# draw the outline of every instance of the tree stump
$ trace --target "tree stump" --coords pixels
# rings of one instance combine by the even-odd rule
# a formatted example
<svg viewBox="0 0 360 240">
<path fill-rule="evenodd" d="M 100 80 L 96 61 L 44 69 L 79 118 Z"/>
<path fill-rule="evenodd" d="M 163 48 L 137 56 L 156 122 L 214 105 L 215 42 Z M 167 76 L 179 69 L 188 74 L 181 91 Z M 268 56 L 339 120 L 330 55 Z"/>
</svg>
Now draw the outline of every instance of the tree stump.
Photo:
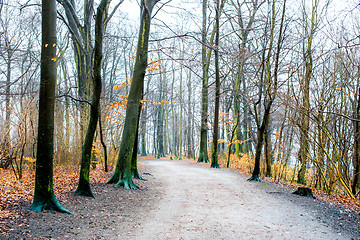
<svg viewBox="0 0 360 240">
<path fill-rule="evenodd" d="M 298 189 L 294 192 L 292 193 L 294 194 L 307 197 L 311 198 L 316 199 L 316 198 L 313 194 L 311 189 L 310 188 L 302 187 L 298 187 Z"/>
</svg>

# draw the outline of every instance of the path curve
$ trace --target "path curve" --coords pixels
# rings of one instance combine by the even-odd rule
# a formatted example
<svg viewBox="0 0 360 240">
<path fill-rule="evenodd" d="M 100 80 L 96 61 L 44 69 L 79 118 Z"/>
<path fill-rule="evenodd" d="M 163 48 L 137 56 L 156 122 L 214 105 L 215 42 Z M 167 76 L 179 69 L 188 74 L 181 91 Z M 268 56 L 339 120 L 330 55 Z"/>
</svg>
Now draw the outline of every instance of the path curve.
<svg viewBox="0 0 360 240">
<path fill-rule="evenodd" d="M 319 221 L 311 210 L 293 203 L 276 192 L 271 192 L 263 183 L 246 181 L 246 176 L 235 173 L 227 169 L 212 169 L 185 161 L 167 160 L 143 160 L 142 164 L 148 165 L 152 172 L 148 176 L 149 180 L 155 180 L 160 183 L 159 187 L 164 194 L 154 208 L 143 216 L 142 223 L 131 238 L 140 240 L 159 239 L 313 239 L 352 239 L 338 233 L 330 227 Z"/>
</svg>

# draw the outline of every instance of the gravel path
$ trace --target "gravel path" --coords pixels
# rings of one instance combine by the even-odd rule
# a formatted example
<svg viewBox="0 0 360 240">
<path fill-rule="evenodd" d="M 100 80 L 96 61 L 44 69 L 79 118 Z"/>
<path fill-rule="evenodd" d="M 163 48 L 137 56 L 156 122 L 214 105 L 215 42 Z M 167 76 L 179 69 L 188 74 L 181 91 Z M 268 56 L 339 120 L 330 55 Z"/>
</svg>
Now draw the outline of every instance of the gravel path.
<svg viewBox="0 0 360 240">
<path fill-rule="evenodd" d="M 293 195 L 284 197 L 284 192 L 269 188 L 267 184 L 256 182 L 247 182 L 246 177 L 225 169 L 212 169 L 190 164 L 185 161 L 149 161 L 145 162 L 152 167 L 152 175 L 160 182 L 165 193 L 155 209 L 147 215 L 146 219 L 133 239 L 314 239 L 351 239 L 351 237 L 335 230 L 324 222 L 320 222 L 313 210 L 293 203 L 289 198 L 303 198 Z"/>
<path fill-rule="evenodd" d="M 112 240 L 133 239 L 137 240 L 192 239 L 216 240 L 221 239 L 234 240 L 253 239 L 313 239 L 360 239 L 360 216 L 320 201 L 294 195 L 288 190 L 276 185 L 264 182 L 246 182 L 247 176 L 236 173 L 228 169 L 213 169 L 187 161 L 167 160 L 142 160 L 140 169 L 142 176 L 149 181 L 135 181 L 141 188 L 135 191 L 117 188 L 104 184 L 92 184 L 95 199 L 78 196 L 71 192 L 68 193 L 68 198 L 61 204 L 74 213 L 71 215 L 48 211 L 40 213 L 29 211 L 30 202 L 22 203 L 22 211 L 25 216 L 24 220 L 14 223 L 8 222 L 5 227 L 12 230 L 0 239 L 69 239 L 99 239 Z"/>
</svg>

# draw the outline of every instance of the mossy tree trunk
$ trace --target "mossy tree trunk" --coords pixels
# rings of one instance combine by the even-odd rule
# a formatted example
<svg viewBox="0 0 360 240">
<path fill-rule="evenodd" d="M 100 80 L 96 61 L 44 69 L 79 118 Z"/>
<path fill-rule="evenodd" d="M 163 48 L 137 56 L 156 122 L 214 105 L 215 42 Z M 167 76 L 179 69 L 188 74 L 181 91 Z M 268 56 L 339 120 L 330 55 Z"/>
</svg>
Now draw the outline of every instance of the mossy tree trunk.
<svg viewBox="0 0 360 240">
<path fill-rule="evenodd" d="M 207 138 L 208 108 L 208 87 L 209 71 L 212 49 L 213 48 L 206 49 L 206 44 L 208 44 L 206 38 L 206 25 L 207 17 L 206 13 L 207 5 L 207 0 L 203 0 L 203 15 L 202 38 L 202 54 L 203 74 L 202 91 L 201 114 L 201 121 L 200 138 L 199 153 L 198 162 L 202 162 L 209 163 L 207 143 L 208 140 Z M 214 25 L 209 41 L 209 45 L 213 45 L 214 39 L 215 37 L 216 25 Z M 223 0 L 220 5 L 219 14 L 220 15 L 223 9 L 225 4 L 225 0 Z"/>
<path fill-rule="evenodd" d="M 205 68 L 206 64 L 206 36 L 207 14 L 207 0 L 203 0 L 202 7 L 203 18 L 202 33 L 202 56 L 203 72 L 202 91 L 201 114 L 201 118 L 200 141 L 200 145 L 198 161 L 196 162 L 203 162 L 207 163 L 209 162 L 207 150 L 207 128 L 208 106 L 208 75 Z"/>
<path fill-rule="evenodd" d="M 81 21 L 76 12 L 76 0 L 57 0 L 57 2 L 63 6 L 68 21 L 67 26 L 69 27 L 72 38 L 77 75 L 78 95 L 81 100 L 86 101 L 90 101 L 90 93 L 92 72 L 91 74 L 93 61 L 92 56 L 93 52 L 92 39 L 91 40 L 92 19 L 94 12 L 94 0 L 84 0 L 83 7 L 83 22 L 81 25 Z M 79 104 L 80 120 L 80 133 L 82 141 L 85 132 L 86 124 L 86 120 L 88 119 L 89 109 L 86 103 L 82 102 Z"/>
<path fill-rule="evenodd" d="M 54 140 L 54 113 L 55 93 L 57 76 L 56 57 L 56 44 L 57 40 L 56 35 L 56 19 L 57 15 L 56 8 L 56 4 L 55 0 L 42 0 L 42 36 L 41 59 L 41 76 L 40 89 L 39 110 L 37 151 L 35 181 L 35 188 L 33 202 L 30 209 L 36 211 L 41 211 L 45 209 L 51 209 L 62 212 L 70 213 L 69 211 L 60 205 L 55 196 L 53 188 L 53 172 Z"/>
<path fill-rule="evenodd" d="M 135 143 L 138 124 L 139 111 L 138 111 L 144 84 L 145 71 L 147 66 L 148 40 L 150 31 L 151 13 L 154 6 L 157 2 L 157 0 L 146 0 L 141 2 L 141 12 L 139 36 L 137 48 L 136 59 L 134 67 L 133 77 L 128 98 L 125 121 L 120 147 L 119 153 L 114 174 L 108 182 L 109 183 L 115 183 L 115 187 L 123 186 L 126 189 L 136 189 L 138 188 L 132 180 L 131 171 L 131 161 Z"/>
<path fill-rule="evenodd" d="M 78 186 L 75 192 L 76 194 L 85 196 L 94 197 L 90 187 L 89 178 L 91 159 L 92 148 L 94 136 L 99 118 L 99 111 L 101 92 L 102 85 L 101 74 L 102 51 L 103 35 L 104 15 L 108 0 L 102 0 L 97 8 L 95 30 L 94 64 L 93 69 L 93 89 L 91 105 L 90 110 L 90 117 L 87 130 L 84 141 L 82 149 L 81 166 Z"/>
</svg>

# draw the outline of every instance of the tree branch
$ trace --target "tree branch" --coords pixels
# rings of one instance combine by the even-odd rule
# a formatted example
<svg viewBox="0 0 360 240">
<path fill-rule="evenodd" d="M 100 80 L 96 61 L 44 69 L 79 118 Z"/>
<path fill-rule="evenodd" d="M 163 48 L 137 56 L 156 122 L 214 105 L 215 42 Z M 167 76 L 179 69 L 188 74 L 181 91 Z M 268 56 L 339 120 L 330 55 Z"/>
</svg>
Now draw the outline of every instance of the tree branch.
<svg viewBox="0 0 360 240">
<path fill-rule="evenodd" d="M 347 119 L 352 121 L 359 122 L 360 122 L 360 119 L 358 119 L 352 118 L 346 115 L 338 113 L 332 112 L 327 112 L 318 110 L 318 112 L 329 114 L 331 114 L 339 116 Z"/>
</svg>

